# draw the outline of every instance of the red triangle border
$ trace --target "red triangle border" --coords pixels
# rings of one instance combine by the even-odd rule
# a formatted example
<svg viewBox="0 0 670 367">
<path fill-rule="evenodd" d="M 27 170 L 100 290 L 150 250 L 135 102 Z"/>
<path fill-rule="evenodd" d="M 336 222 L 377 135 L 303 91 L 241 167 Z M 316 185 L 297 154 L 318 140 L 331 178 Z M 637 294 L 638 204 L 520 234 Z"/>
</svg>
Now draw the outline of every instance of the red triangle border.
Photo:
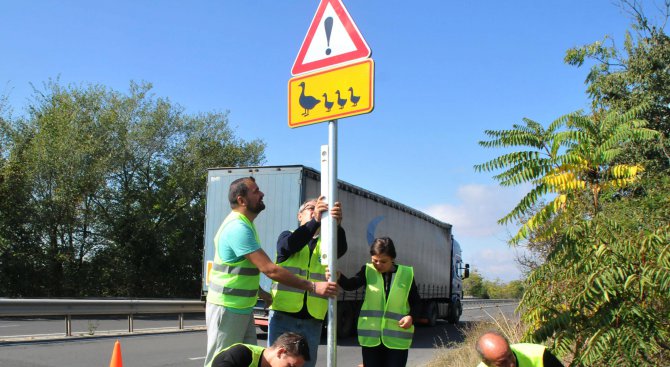
<svg viewBox="0 0 670 367">
<path fill-rule="evenodd" d="M 352 19 L 341 0 L 322 0 L 316 12 L 291 70 L 292 75 L 297 75 L 355 60 L 370 57 L 371 51 Z M 304 59 L 313 39 L 321 24 L 325 10 L 328 4 L 332 6 L 354 44 L 356 48 L 354 51 L 319 60 L 312 62 L 305 63 Z"/>
</svg>

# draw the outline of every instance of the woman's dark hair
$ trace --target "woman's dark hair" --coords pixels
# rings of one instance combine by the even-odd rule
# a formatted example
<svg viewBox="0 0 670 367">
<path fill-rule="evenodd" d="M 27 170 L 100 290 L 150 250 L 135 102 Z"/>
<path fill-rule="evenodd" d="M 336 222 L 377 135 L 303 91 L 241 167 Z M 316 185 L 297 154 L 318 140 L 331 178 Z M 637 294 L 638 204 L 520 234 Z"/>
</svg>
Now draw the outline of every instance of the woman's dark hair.
<svg viewBox="0 0 670 367">
<path fill-rule="evenodd" d="M 389 256 L 390 258 L 395 259 L 396 257 L 396 252 L 394 244 L 392 240 L 388 237 L 381 237 L 375 239 L 370 247 L 370 256 L 380 255 L 384 254 Z"/>
<path fill-rule="evenodd" d="M 275 347 L 283 347 L 288 354 L 295 356 L 302 356 L 305 361 L 309 361 L 310 359 L 309 347 L 305 338 L 301 334 L 290 332 L 285 332 L 278 337 L 275 341 L 272 346 Z"/>
</svg>

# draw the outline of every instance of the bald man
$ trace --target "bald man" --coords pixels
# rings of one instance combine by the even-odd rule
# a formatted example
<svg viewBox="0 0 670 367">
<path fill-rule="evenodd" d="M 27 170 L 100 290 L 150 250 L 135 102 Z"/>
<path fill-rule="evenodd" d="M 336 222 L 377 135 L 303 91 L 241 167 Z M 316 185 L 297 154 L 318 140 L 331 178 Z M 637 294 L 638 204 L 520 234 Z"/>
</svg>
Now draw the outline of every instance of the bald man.
<svg viewBox="0 0 670 367">
<path fill-rule="evenodd" d="M 542 345 L 525 343 L 515 344 L 510 345 L 506 338 L 496 331 L 491 331 L 482 335 L 478 340 L 476 344 L 476 349 L 483 361 L 477 367 L 563 367 L 562 363 Z"/>
</svg>

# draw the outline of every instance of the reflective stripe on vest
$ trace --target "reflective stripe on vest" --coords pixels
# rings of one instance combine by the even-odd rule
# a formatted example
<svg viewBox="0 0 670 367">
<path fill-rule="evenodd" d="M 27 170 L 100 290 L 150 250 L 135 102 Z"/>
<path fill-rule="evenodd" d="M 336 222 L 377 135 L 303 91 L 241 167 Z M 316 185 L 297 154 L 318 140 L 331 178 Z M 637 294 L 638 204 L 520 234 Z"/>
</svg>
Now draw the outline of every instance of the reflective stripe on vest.
<svg viewBox="0 0 670 367">
<path fill-rule="evenodd" d="M 252 360 L 248 367 L 257 367 L 261 358 L 263 352 L 266 348 L 261 346 L 253 345 L 248 344 L 236 343 L 227 348 L 224 349 L 217 353 L 210 363 L 205 367 L 211 367 L 213 363 L 219 355 L 225 352 L 231 348 L 238 345 L 242 345 L 251 351 L 252 355 Z"/>
<path fill-rule="evenodd" d="M 308 243 L 302 249 L 292 255 L 284 261 L 278 264 L 300 278 L 309 280 L 315 282 L 325 281 L 325 266 L 321 265 L 320 260 L 321 253 L 320 248 L 321 241 L 319 237 L 311 256 Z M 295 313 L 302 310 L 305 291 L 303 290 L 291 287 L 273 281 L 271 287 L 271 292 L 273 297 L 272 310 Z M 323 320 L 327 311 L 328 305 L 328 297 L 324 296 L 320 296 L 310 292 L 307 296 L 307 309 L 310 315 L 316 319 Z"/>
<path fill-rule="evenodd" d="M 245 216 L 238 212 L 232 211 L 226 218 L 217 232 L 214 238 L 215 246 L 214 262 L 210 274 L 210 281 L 207 298 L 207 302 L 240 309 L 253 307 L 256 303 L 258 290 L 260 282 L 260 272 L 258 268 L 246 258 L 234 263 L 226 263 L 220 258 L 218 244 L 224 229 L 227 225 L 236 221 L 240 221 L 252 231 L 258 243 L 258 235 L 254 226 Z"/>
<path fill-rule="evenodd" d="M 358 339 L 361 346 L 374 347 L 383 343 L 387 348 L 404 350 L 410 348 L 413 336 L 414 326 L 405 329 L 398 327 L 398 321 L 409 314 L 409 305 L 408 301 L 409 293 L 413 279 L 413 267 L 399 265 L 391 285 L 387 302 L 385 294 L 383 276 L 370 264 L 366 264 L 366 287 L 365 298 L 358 318 Z"/>
</svg>

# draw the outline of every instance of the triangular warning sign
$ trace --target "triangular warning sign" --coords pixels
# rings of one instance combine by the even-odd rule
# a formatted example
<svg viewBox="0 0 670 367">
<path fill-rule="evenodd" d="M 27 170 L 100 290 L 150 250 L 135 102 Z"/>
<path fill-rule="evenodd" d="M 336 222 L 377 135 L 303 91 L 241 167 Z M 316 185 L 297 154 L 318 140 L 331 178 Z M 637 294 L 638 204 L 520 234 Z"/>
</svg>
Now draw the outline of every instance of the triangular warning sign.
<svg viewBox="0 0 670 367">
<path fill-rule="evenodd" d="M 343 4 L 341 0 L 322 0 L 318 8 L 306 35 L 292 69 L 292 75 L 296 75 L 331 66 L 351 61 L 369 57 L 371 53 L 370 49 Z"/>
</svg>

